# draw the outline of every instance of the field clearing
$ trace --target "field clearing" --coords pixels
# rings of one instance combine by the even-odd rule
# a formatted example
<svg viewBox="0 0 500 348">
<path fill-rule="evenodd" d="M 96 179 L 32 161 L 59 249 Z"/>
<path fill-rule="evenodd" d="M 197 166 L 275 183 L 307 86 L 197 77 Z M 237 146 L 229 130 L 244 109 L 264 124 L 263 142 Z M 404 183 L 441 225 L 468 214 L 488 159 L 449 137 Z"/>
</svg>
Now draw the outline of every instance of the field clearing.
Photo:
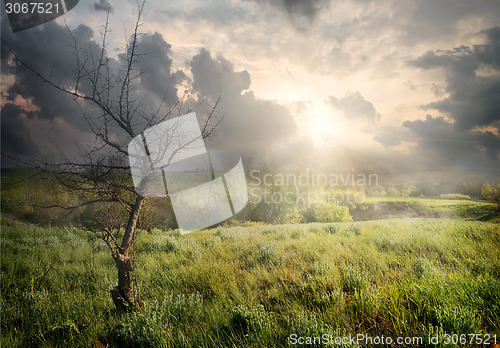
<svg viewBox="0 0 500 348">
<path fill-rule="evenodd" d="M 81 346 L 90 347 L 102 344 L 112 347 L 194 347 L 235 346 L 239 347 L 286 346 L 291 333 L 301 336 L 364 334 L 375 336 L 418 336 L 479 333 L 500 334 L 500 225 L 491 223 L 445 219 L 389 219 L 365 222 L 288 225 L 266 225 L 223 227 L 182 235 L 175 231 L 140 231 L 134 250 L 138 293 L 143 304 L 143 311 L 117 314 L 108 292 L 116 282 L 115 268 L 104 243 L 76 228 L 43 228 L 2 219 L 2 345 L 25 347 Z"/>
<path fill-rule="evenodd" d="M 373 197 L 367 196 L 365 202 L 357 207 L 351 208 L 351 213 L 356 221 L 391 218 L 399 218 L 403 217 L 412 218 L 422 217 L 427 218 L 448 218 L 468 220 L 478 220 L 483 221 L 498 222 L 499 218 L 497 209 L 494 203 L 464 199 L 416 198 L 418 197 Z"/>
<path fill-rule="evenodd" d="M 432 198 L 408 197 L 377 197 L 367 196 L 365 202 L 369 204 L 384 202 L 411 202 L 409 203 L 417 202 L 430 207 L 449 207 L 451 208 L 465 206 L 478 206 L 482 207 L 484 206 L 493 207 L 494 203 L 487 202 L 483 201 L 479 201 L 468 199 L 454 199 Z"/>
</svg>

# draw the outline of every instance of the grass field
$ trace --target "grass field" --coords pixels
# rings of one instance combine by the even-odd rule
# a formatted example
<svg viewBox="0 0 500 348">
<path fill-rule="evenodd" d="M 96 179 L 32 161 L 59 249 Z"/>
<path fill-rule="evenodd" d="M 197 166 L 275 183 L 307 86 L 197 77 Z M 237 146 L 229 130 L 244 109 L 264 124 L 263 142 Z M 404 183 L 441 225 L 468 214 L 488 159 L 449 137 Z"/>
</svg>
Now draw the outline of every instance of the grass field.
<svg viewBox="0 0 500 348">
<path fill-rule="evenodd" d="M 140 231 L 134 250 L 138 293 L 143 307 L 141 312 L 117 313 L 108 292 L 116 283 L 115 267 L 104 244 L 77 228 L 44 228 L 2 219 L 1 259 L 2 275 L 2 347 L 104 347 L 276 347 L 289 345 L 289 335 L 308 336 L 332 335 L 411 336 L 427 337 L 437 335 L 443 339 L 445 334 L 500 334 L 500 225 L 485 222 L 418 218 L 414 219 L 389 219 L 366 222 L 236 227 L 219 228 L 181 235 L 176 231 Z M 441 343 L 433 346 L 452 347 Z"/>
<path fill-rule="evenodd" d="M 468 220 L 475 220 L 499 222 L 498 215 L 495 204 L 487 202 L 480 202 L 467 199 L 449 199 L 405 197 L 366 197 L 365 202 L 354 209 L 350 210 L 355 220 L 370 220 L 384 218 L 398 218 L 403 217 L 414 218 L 418 217 L 433 218 L 450 218 Z"/>
</svg>

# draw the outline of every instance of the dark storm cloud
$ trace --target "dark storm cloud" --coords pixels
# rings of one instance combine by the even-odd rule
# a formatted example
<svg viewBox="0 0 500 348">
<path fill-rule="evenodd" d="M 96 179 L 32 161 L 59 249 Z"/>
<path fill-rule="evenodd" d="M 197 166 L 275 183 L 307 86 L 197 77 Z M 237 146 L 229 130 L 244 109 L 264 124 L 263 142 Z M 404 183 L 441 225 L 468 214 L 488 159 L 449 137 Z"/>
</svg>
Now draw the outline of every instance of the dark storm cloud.
<svg viewBox="0 0 500 348">
<path fill-rule="evenodd" d="M 284 5 L 288 13 L 292 15 L 296 15 L 305 17 L 312 21 L 316 16 L 318 12 L 325 3 L 325 1 L 317 0 L 303 1 L 305 0 L 284 0 Z"/>
<path fill-rule="evenodd" d="M 366 122 L 373 123 L 380 119 L 380 114 L 376 110 L 372 103 L 367 100 L 357 91 L 355 92 L 349 92 L 345 97 L 341 98 L 337 98 L 333 96 L 329 96 L 329 101 L 332 106 L 341 111 L 342 111 L 346 118 L 354 121 L 358 120 Z"/>
<path fill-rule="evenodd" d="M 379 27 L 387 25 L 397 29 L 400 33 L 399 38 L 400 43 L 407 45 L 412 45 L 417 42 L 449 36 L 455 36 L 459 25 L 467 21 L 474 21 L 474 26 L 480 19 L 480 23 L 484 23 L 488 26 L 498 23 L 498 15 L 500 12 L 500 1 L 494 0 L 478 0 L 474 1 L 464 0 L 415 0 L 410 2 L 404 1 L 394 1 L 391 5 L 392 16 L 385 18 L 385 23 L 379 23 Z"/>
<path fill-rule="evenodd" d="M 412 149 L 411 157 L 424 167 L 442 168 L 443 166 L 460 168 L 500 169 L 500 138 L 497 134 L 500 122 L 500 28 L 494 27 L 481 32 L 486 36 L 487 41 L 484 45 L 462 46 L 453 49 L 428 52 L 422 56 L 409 62 L 410 66 L 426 69 L 439 69 L 444 72 L 446 79 L 445 88 L 437 96 L 446 95 L 446 98 L 422 106 L 423 109 L 433 109 L 446 116 L 435 116 L 427 115 L 424 120 L 407 121 L 403 122 L 404 132 L 391 130 L 381 132 L 373 138 L 388 148 L 405 142 L 417 145 Z"/>
<path fill-rule="evenodd" d="M 239 72 L 235 72 L 232 63 L 227 60 L 223 57 L 212 58 L 209 52 L 205 49 L 201 49 L 198 55 L 194 56 L 191 63 L 191 69 L 194 77 L 193 88 L 204 96 L 208 96 L 215 100 L 220 95 L 224 95 L 224 99 L 233 99 L 241 96 L 241 92 L 248 89 L 250 85 L 250 75 L 246 70 Z"/>
<path fill-rule="evenodd" d="M 12 49 L 26 64 L 47 77 L 52 76 L 51 80 L 64 87 L 74 88 L 76 84 L 75 77 L 76 58 L 72 47 L 76 44 L 80 51 L 80 61 L 90 72 L 100 55 L 100 46 L 93 39 L 93 32 L 89 27 L 81 25 L 74 29 L 71 34 L 63 27 L 54 22 L 47 23 L 38 27 L 14 34 L 2 21 L 2 37 Z M 13 80 L 12 84 L 8 85 L 4 96 L 7 101 L 21 100 L 19 108 L 23 108 L 27 101 L 30 105 L 31 113 L 26 113 L 25 126 L 31 129 L 32 122 L 47 120 L 52 123 L 56 134 L 62 124 L 56 121 L 62 120 L 71 127 L 89 133 L 90 128 L 82 113 L 84 110 L 88 116 L 97 112 L 87 103 L 76 103 L 74 97 L 59 91 L 43 82 L 23 65 L 17 64 L 9 50 L 2 45 L 2 65 L 3 81 Z M 182 72 L 171 73 L 172 60 L 168 56 L 171 46 L 158 34 L 141 36 L 138 45 L 138 63 L 132 73 L 141 76 L 131 84 L 133 101 L 142 101 L 142 106 L 137 106 L 140 112 L 156 110 L 162 98 L 166 96 L 168 104 L 173 105 L 177 100 L 176 83 L 183 80 L 184 76 Z M 104 58 L 109 62 L 110 72 L 113 76 L 110 81 L 116 85 L 110 92 L 110 98 L 117 101 L 120 88 L 119 74 L 123 67 L 120 61 L 109 56 Z M 83 78 L 79 83 L 79 91 L 87 95 L 91 94 L 91 87 Z M 6 121 L 8 131 L 14 131 L 15 120 L 13 115 L 11 121 Z M 121 138 L 120 130 L 114 130 L 117 137 Z M 60 148 L 66 148 L 65 144 L 58 144 Z M 19 149 L 24 151 L 25 147 L 19 144 Z M 19 135 L 19 140 L 26 140 L 23 136 Z M 2 115 L 2 129 L 4 126 L 4 119 Z M 11 73 L 10 78 L 4 78 Z M 92 146 L 96 144 L 81 144 Z M 16 141 L 13 146 L 21 142 Z"/>
<path fill-rule="evenodd" d="M 97 11 L 103 11 L 107 12 L 109 10 L 110 13 L 113 13 L 113 8 L 109 3 L 107 0 L 101 0 L 94 2 L 94 9 Z"/>
<path fill-rule="evenodd" d="M 472 129 L 476 126 L 489 126 L 495 124 L 500 118 L 500 27 L 496 27 L 483 31 L 489 41 L 485 45 L 463 46 L 450 50 L 434 52 L 429 52 L 415 60 L 409 62 L 410 65 L 424 69 L 438 68 L 443 70 L 446 75 L 446 91 L 449 97 L 421 106 L 425 109 L 435 109 L 451 117 L 455 121 L 455 125 L 460 131 Z M 483 75 L 479 73 L 480 69 L 490 68 L 491 74 Z"/>
<path fill-rule="evenodd" d="M 30 134 L 21 117 L 23 114 L 29 117 L 33 117 L 32 113 L 24 111 L 20 106 L 11 103 L 7 103 L 2 107 L 1 114 L 1 143 L 2 153 L 11 155 L 16 154 L 21 154 L 31 156 L 35 156 L 39 154 L 38 148 L 33 141 Z"/>
<path fill-rule="evenodd" d="M 297 29 L 304 30 L 308 28 L 314 21 L 321 10 L 323 8 L 329 5 L 330 0 L 253 0 L 261 4 L 268 4 L 277 9 L 285 11 L 291 22 Z"/>
<path fill-rule="evenodd" d="M 271 150 L 274 146 L 288 142 L 296 136 L 296 125 L 292 116 L 286 108 L 272 101 L 260 99 L 250 91 L 246 91 L 250 85 L 250 76 L 247 71 L 235 72 L 233 66 L 229 61 L 222 57 L 213 58 L 207 50 L 202 49 L 198 55 L 194 56 L 191 62 L 191 69 L 193 76 L 193 89 L 200 95 L 200 99 L 208 98 L 212 102 L 222 97 L 217 109 L 219 113 L 228 113 L 221 124 L 213 144 L 218 147 L 232 148 L 242 152 L 257 152 Z"/>
<path fill-rule="evenodd" d="M 67 30 L 54 22 L 50 22 L 32 29 L 13 34 L 10 29 L 6 29 L 2 21 L 2 37 L 17 55 L 27 64 L 46 76 L 52 76 L 53 80 L 62 85 L 75 86 L 73 69 L 75 58 L 71 49 L 74 44 Z M 25 66 L 11 62 L 6 71 L 15 74 L 15 81 L 7 90 L 6 98 L 12 100 L 18 96 L 30 101 L 38 110 L 34 111 L 34 116 L 44 119 L 53 119 L 58 118 L 63 119 L 80 129 L 84 129 L 86 124 L 81 117 L 81 113 L 73 98 L 68 95 L 61 93 L 43 83 L 29 70 Z M 81 25 L 73 31 L 73 36 L 78 46 L 91 50 L 96 54 L 100 51 L 98 45 L 91 40 L 93 33 L 89 27 Z M 7 65 L 12 56 L 9 50 L 3 46 L 1 51 L 6 54 L 2 57 L 2 66 Z"/>
<path fill-rule="evenodd" d="M 475 51 L 478 59 L 487 64 L 490 64 L 494 66 L 498 69 L 500 69 L 500 27 L 497 26 L 484 30 L 481 33 L 487 36 L 489 43 L 485 45 L 479 45 L 475 46 Z"/>
<path fill-rule="evenodd" d="M 169 104 L 172 105 L 178 101 L 176 85 L 185 78 L 185 74 L 181 70 L 171 74 L 172 60 L 169 56 L 171 53 L 171 45 L 167 43 L 159 33 L 153 33 L 155 34 L 142 36 L 137 47 L 137 51 L 140 56 L 137 66 L 137 69 L 142 72 L 140 78 L 141 84 L 147 91 L 155 94 L 160 98 L 165 97 Z"/>
<path fill-rule="evenodd" d="M 404 141 L 408 139 L 411 135 L 408 129 L 404 128 L 402 129 L 398 127 L 386 127 L 378 131 L 377 131 L 374 137 L 374 140 L 388 148 L 399 145 Z"/>
<path fill-rule="evenodd" d="M 487 131 L 482 132 L 466 130 L 467 131 L 457 130 L 452 123 L 448 122 L 444 117 L 434 117 L 427 115 L 425 120 L 405 121 L 403 126 L 408 128 L 416 137 L 420 147 L 418 150 L 422 156 L 429 162 L 439 166 L 448 165 L 453 165 L 463 167 L 477 167 L 500 168 L 500 138 L 491 132 Z"/>
</svg>

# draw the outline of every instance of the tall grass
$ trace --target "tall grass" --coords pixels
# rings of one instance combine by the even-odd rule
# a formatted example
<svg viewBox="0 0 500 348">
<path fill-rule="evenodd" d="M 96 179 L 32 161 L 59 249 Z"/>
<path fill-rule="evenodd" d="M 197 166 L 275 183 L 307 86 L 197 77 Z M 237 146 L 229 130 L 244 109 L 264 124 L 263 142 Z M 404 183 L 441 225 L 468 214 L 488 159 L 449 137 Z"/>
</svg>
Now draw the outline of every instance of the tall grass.
<svg viewBox="0 0 500 348">
<path fill-rule="evenodd" d="M 143 310 L 129 313 L 116 313 L 108 292 L 116 282 L 114 266 L 105 246 L 76 228 L 44 228 L 16 223 L 3 219 L 2 224 L 1 254 L 2 276 L 2 346 L 54 347 L 107 345 L 111 347 L 242 347 L 287 346 L 290 334 L 305 336 L 363 334 L 393 336 L 423 336 L 436 333 L 500 333 L 500 233 L 498 225 L 479 222 L 423 219 L 271 226 L 225 227 L 183 235 L 176 231 L 140 231 L 133 252 L 138 293 Z"/>
</svg>

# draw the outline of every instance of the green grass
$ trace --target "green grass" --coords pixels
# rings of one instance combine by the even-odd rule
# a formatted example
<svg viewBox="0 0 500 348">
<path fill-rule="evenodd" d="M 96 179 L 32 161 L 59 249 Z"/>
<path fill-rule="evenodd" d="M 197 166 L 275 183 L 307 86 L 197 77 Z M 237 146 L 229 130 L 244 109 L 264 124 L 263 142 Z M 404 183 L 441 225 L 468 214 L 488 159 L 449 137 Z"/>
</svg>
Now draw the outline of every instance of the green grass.
<svg viewBox="0 0 500 348">
<path fill-rule="evenodd" d="M 494 203 L 461 199 L 439 199 L 425 198 L 403 197 L 371 197 L 367 196 L 364 203 L 351 210 L 353 216 L 355 221 L 389 218 L 399 218 L 406 217 L 413 218 L 417 217 L 432 218 L 453 218 L 457 219 L 487 221 L 498 222 L 499 214 L 497 207 Z"/>
<path fill-rule="evenodd" d="M 140 231 L 133 255 L 135 263 L 138 293 L 143 309 L 139 312 L 119 314 L 115 311 L 109 293 L 117 278 L 113 263 L 104 244 L 75 228 L 43 228 L 13 222 L 3 219 L 1 258 L 2 282 L 2 347 L 39 347 L 96 346 L 98 342 L 111 347 L 238 347 L 287 346 L 288 338 L 293 333 L 303 336 L 365 334 L 375 336 L 423 336 L 450 333 L 500 333 L 500 234 L 499 225 L 484 222 L 441 219 L 397 219 L 365 222 L 237 227 L 220 228 L 181 235 L 176 231 Z"/>
</svg>

